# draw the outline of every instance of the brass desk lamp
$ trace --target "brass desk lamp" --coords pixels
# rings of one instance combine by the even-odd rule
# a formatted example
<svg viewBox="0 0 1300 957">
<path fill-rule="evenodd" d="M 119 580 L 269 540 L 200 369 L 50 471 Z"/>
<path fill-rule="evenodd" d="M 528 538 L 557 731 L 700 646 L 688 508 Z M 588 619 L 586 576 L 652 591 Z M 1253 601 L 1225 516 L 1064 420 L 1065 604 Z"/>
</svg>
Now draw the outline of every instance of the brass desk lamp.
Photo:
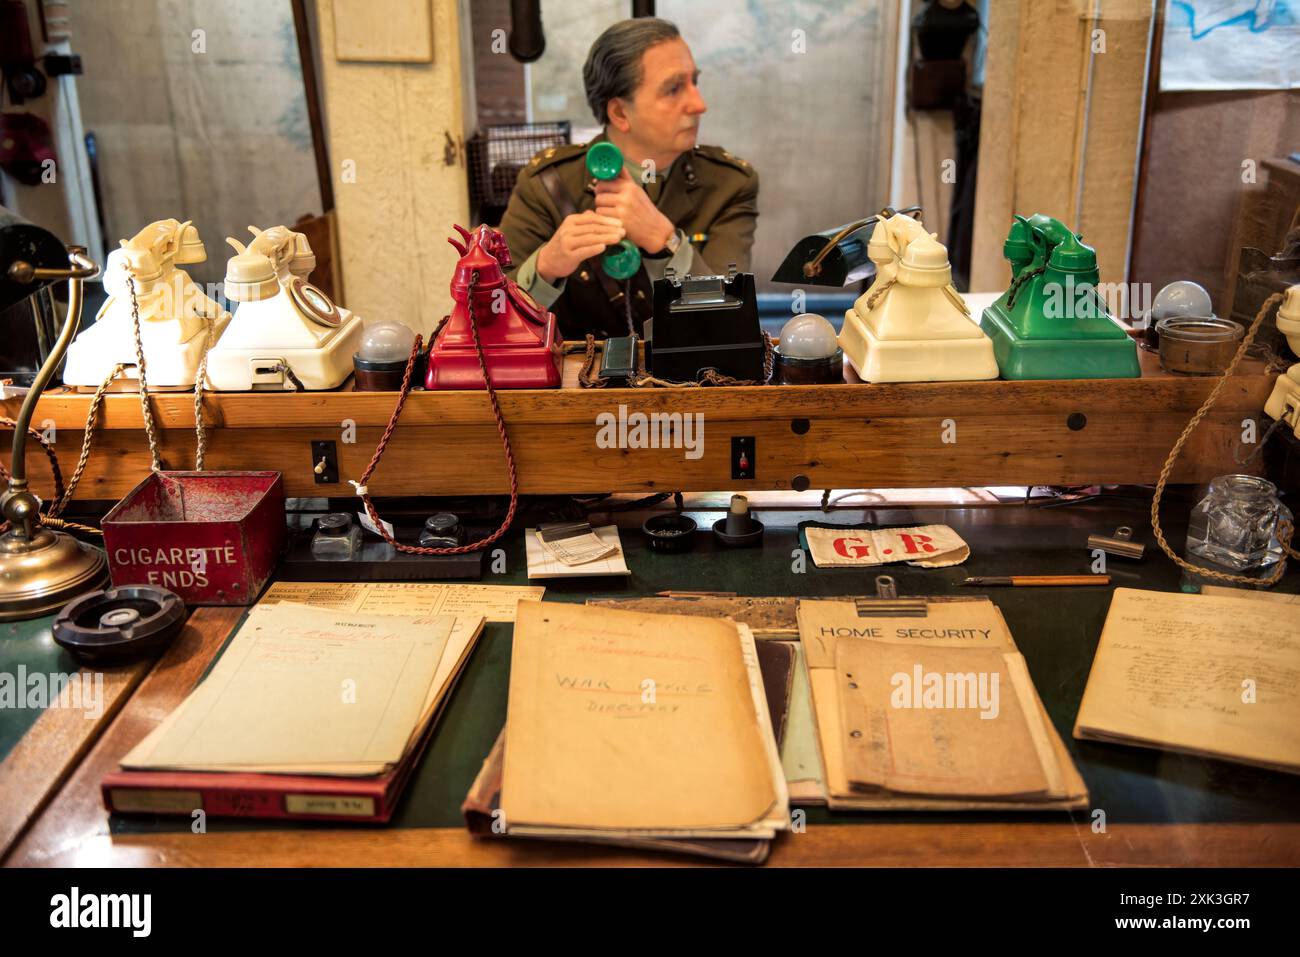
<svg viewBox="0 0 1300 957">
<path fill-rule="evenodd" d="M 40 523 L 40 501 L 28 487 L 25 466 L 27 430 L 42 392 L 52 378 L 80 324 L 83 302 L 83 281 L 99 274 L 99 266 L 89 259 L 84 248 L 70 245 L 67 249 L 68 267 L 35 266 L 25 258 L 1 265 L 4 288 L 12 295 L 36 293 L 43 285 L 66 278 L 68 282 L 68 312 L 59 336 L 36 376 L 23 403 L 13 433 L 11 472 L 7 490 L 0 498 L 0 511 L 12 527 L 0 537 L 0 621 L 28 620 L 57 610 L 78 594 L 102 585 L 107 576 L 105 554 L 64 532 L 46 528 Z"/>
</svg>

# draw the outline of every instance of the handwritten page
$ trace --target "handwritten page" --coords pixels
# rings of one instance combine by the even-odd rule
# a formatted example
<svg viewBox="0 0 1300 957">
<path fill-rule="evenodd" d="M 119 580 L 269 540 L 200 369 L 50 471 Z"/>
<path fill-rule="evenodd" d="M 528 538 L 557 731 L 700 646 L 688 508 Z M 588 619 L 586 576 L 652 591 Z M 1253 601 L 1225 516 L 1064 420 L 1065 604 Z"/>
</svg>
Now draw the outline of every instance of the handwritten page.
<svg viewBox="0 0 1300 957">
<path fill-rule="evenodd" d="M 523 825 L 618 829 L 742 828 L 764 819 L 783 798 L 775 782 L 749 668 L 735 623 L 605 610 L 575 605 L 520 602 L 514 637 L 501 806 L 510 829 Z"/>
<path fill-rule="evenodd" d="M 514 622 L 515 606 L 519 600 L 542 600 L 545 590 L 544 586 L 514 586 L 409 582 L 390 583 L 300 582 L 275 582 L 256 606 L 269 606 L 285 601 L 352 612 L 427 616 L 446 615 L 483 618 L 490 622 Z"/>
<path fill-rule="evenodd" d="M 1154 592 L 1120 588 L 1114 594 L 1076 721 L 1074 736 L 1138 744 L 1234 760 L 1300 774 L 1300 617 L 1286 605 L 1248 598 Z"/>
<path fill-rule="evenodd" d="M 594 528 L 594 534 L 604 545 L 613 549 L 607 556 L 578 565 L 568 565 L 551 554 L 538 537 L 535 529 L 530 528 L 525 530 L 525 545 L 529 579 L 570 577 L 607 576 L 630 575 L 630 570 L 626 563 L 616 524 Z"/>
<path fill-rule="evenodd" d="M 1024 715 L 1003 652 L 990 648 L 950 648 L 889 644 L 872 641 L 842 641 L 837 644 L 836 653 L 847 775 L 852 786 L 924 794 L 981 796 L 1025 796 L 1045 793 L 1049 788 L 1039 751 Z"/>
<path fill-rule="evenodd" d="M 347 763 L 397 763 L 423 712 L 429 691 L 455 620 L 450 617 L 411 618 L 383 615 L 340 614 L 332 610 L 286 605 L 252 612 L 205 681 L 188 697 L 141 766 L 227 769 L 231 767 Z"/>
</svg>

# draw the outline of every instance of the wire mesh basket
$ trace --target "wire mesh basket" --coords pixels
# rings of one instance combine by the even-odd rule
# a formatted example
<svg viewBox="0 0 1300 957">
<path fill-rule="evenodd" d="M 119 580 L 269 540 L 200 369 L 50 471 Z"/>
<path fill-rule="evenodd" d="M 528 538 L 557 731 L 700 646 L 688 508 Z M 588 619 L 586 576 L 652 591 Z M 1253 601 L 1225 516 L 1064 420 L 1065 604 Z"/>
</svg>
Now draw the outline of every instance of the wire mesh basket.
<svg viewBox="0 0 1300 957">
<path fill-rule="evenodd" d="M 495 125 L 477 130 L 470 139 L 468 149 L 470 198 L 472 206 L 483 211 L 493 208 L 503 209 L 507 205 L 519 172 L 539 150 L 570 143 L 571 125 L 568 121 L 543 123 Z"/>
</svg>

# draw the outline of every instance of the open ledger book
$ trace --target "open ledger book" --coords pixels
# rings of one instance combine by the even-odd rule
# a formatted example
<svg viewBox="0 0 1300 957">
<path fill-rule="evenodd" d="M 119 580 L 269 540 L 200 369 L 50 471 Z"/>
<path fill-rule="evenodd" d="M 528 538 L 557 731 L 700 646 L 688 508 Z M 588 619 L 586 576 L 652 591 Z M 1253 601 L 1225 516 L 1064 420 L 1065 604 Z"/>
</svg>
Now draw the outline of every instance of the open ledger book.
<svg viewBox="0 0 1300 957">
<path fill-rule="evenodd" d="M 1120 588 L 1115 590 L 1076 720 L 1074 737 L 1176 751 L 1253 765 L 1294 774 L 1300 772 L 1300 609 L 1288 603 L 1295 597 L 1251 592 L 1229 596 L 1223 588 L 1201 595 L 1157 592 Z"/>
<path fill-rule="evenodd" d="M 752 841 L 768 842 L 789 823 L 788 797 L 753 637 L 748 628 L 730 621 L 635 613 L 556 603 L 520 602 L 516 617 L 506 730 L 466 803 L 467 818 L 487 812 L 501 822 L 494 832 L 515 836 L 594 841 L 706 853 L 719 842 L 742 841 L 732 859 L 754 859 Z M 499 793 L 492 808 L 491 766 L 495 758 L 499 768 Z"/>
<path fill-rule="evenodd" d="M 827 805 L 833 810 L 1073 809 L 1086 806 L 1088 791 L 1046 712 L 999 610 L 986 598 L 928 602 L 923 617 L 876 617 L 853 601 L 800 600 L 798 615 Z"/>
</svg>

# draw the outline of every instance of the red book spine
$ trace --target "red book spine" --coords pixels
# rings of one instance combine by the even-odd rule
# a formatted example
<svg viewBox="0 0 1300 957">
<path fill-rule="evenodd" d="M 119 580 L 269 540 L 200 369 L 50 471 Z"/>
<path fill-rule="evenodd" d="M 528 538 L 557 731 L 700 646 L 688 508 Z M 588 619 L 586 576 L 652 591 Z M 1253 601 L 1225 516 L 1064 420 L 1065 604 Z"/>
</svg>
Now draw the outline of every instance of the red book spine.
<svg viewBox="0 0 1300 957">
<path fill-rule="evenodd" d="M 100 784 L 105 805 L 112 812 L 126 814 L 167 814 L 192 816 L 196 809 L 213 816 L 344 821 L 356 823 L 386 823 L 392 815 L 393 773 L 370 779 L 333 779 L 309 776 L 175 772 L 118 771 L 106 775 Z"/>
</svg>

